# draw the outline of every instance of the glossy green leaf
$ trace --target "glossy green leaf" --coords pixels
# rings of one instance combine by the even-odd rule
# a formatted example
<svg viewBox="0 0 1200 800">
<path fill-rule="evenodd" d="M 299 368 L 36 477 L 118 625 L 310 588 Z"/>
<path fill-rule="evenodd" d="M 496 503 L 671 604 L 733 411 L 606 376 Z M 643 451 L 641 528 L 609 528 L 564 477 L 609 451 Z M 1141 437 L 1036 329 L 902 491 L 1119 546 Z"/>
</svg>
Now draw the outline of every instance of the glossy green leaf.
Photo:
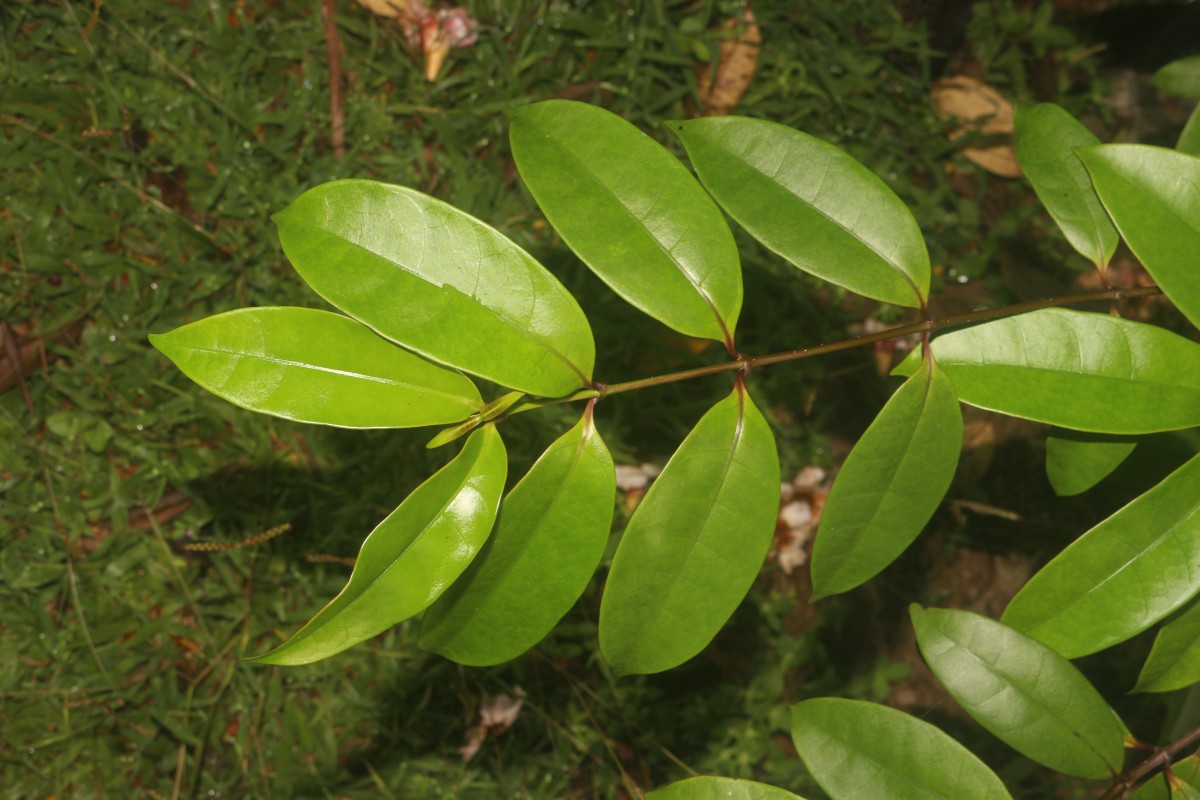
<svg viewBox="0 0 1200 800">
<path fill-rule="evenodd" d="M 1126 732 L 1116 715 L 1093 686 L 1070 662 L 1043 644 L 994 620 L 967 611 L 924 609 L 914 604 L 909 609 L 920 649 L 931 670 L 964 710 L 990 732 L 1030 759 L 1065 774 L 1104 780 L 1121 772 Z"/>
<path fill-rule="evenodd" d="M 1169 792 L 1167 786 L 1164 773 L 1157 773 L 1134 792 L 1128 796 L 1128 800 L 1187 800 L 1175 792 Z M 1200 756 L 1192 755 L 1174 762 L 1171 766 L 1171 772 L 1176 782 L 1183 782 L 1194 790 L 1196 786 L 1200 786 Z"/>
<path fill-rule="evenodd" d="M 1154 487 L 1083 535 L 1043 568 L 1022 588 L 1004 612 L 1003 621 L 1054 648 L 1069 659 L 1090 654 L 1132 637 L 1172 613 L 1200 591 L 1200 488 L 1200 456 L 1192 459 Z"/>
<path fill-rule="evenodd" d="M 1194 55 L 1173 61 L 1158 70 L 1152 77 L 1152 81 L 1156 87 L 1163 91 L 1179 96 L 1193 98 L 1200 98 L 1200 55 Z"/>
<path fill-rule="evenodd" d="M 792 739 L 807 769 L 833 800 L 960 800 L 1010 800 L 1010 796 L 997 776 L 967 749 L 936 727 L 897 710 L 868 702 L 821 697 L 792 706 Z"/>
<path fill-rule="evenodd" d="M 1075 152 L 1076 148 L 1099 144 L 1097 137 L 1060 106 L 1047 103 L 1029 107 L 1018 107 L 1015 113 L 1015 151 L 1022 171 L 1047 209 L 1074 249 L 1101 269 L 1105 269 L 1118 244 L 1119 236 L 1096 194 L 1087 171 Z"/>
<path fill-rule="evenodd" d="M 1200 271 L 1195 268 L 1196 253 L 1200 251 L 1200 158 L 1166 148 L 1121 144 L 1080 149 L 1079 154 L 1090 173 L 1097 192 L 1125 241 L 1163 291 L 1193 324 L 1200 326 Z"/>
<path fill-rule="evenodd" d="M 510 143 L 520 174 L 549 221 L 577 255 L 620 296 L 643 311 L 686 335 L 731 342 L 742 301 L 742 282 L 737 248 L 723 214 L 683 164 L 652 138 L 617 115 L 591 104 L 562 100 L 550 100 L 511 110 Z"/>
<path fill-rule="evenodd" d="M 752 781 L 718 777 L 698 776 L 674 783 L 646 794 L 646 800 L 804 800 L 797 795 L 769 785 Z"/>
<path fill-rule="evenodd" d="M 455 208 L 412 189 L 364 180 L 341 180 L 309 189 L 275 217 L 284 251 L 304 280 L 326 300 L 395 342 L 439 362 L 528 393 L 550 397 L 564 395 L 590 383 L 595 349 L 589 325 L 575 300 L 555 278 L 523 250 L 493 228 Z"/>
<path fill-rule="evenodd" d="M 618 674 L 648 674 L 672 668 L 694 656 L 707 645 L 732 614 L 749 589 L 770 546 L 778 512 L 779 463 L 772 432 L 739 380 L 733 392 L 711 409 L 696 425 L 641 501 L 622 538 L 614 558 L 601 604 L 599 638 L 603 656 Z"/>
<path fill-rule="evenodd" d="M 1046 309 L 982 324 L 935 338 L 931 349 L 963 402 L 983 408 L 1077 430 L 1122 434 L 1136 434 L 1200 426 L 1200 346 L 1164 329 L 1103 314 L 1057 309 Z M 896 368 L 895 374 L 912 374 L 919 362 L 911 357 Z"/>
<path fill-rule="evenodd" d="M 864 296 L 904 306 L 920 307 L 928 293 L 930 274 L 929 256 L 919 228 L 910 211 L 881 179 L 839 148 L 791 128 L 762 120 L 730 116 L 669 123 L 681 138 L 702 182 L 721 206 L 754 237 L 800 269 Z"/>
<path fill-rule="evenodd" d="M 615 470 L 611 456 L 594 427 L 590 408 L 581 421 L 550 447 L 502 502 L 495 530 L 465 574 L 427 611 L 421 627 L 420 646 L 461 663 L 474 666 L 489 666 L 513 659 L 539 642 L 557 624 L 584 591 L 607 546 L 615 498 Z"/>
<path fill-rule="evenodd" d="M 1109 435 L 1059 429 L 1050 434 L 1046 441 L 1046 465 L 1048 480 L 1058 496 L 1074 496 L 1090 489 L 1110 474 L 1132 453 L 1139 441 L 1133 437 Z"/>
<path fill-rule="evenodd" d="M 1159 631 L 1133 691 L 1138 692 L 1167 692 L 1187 687 L 1200 682 L 1200 601 L 1193 599 L 1177 617 L 1168 621 Z"/>
<path fill-rule="evenodd" d="M 826 500 L 814 546 L 812 564 L 813 600 L 854 588 L 886 567 L 908 547 L 933 515 L 952 482 L 962 444 L 963 424 L 958 401 L 951 383 L 933 360 L 927 358 L 923 366 L 894 394 L 848 456 Z"/>
<path fill-rule="evenodd" d="M 1176 144 L 1176 150 L 1194 156 L 1200 157 L 1200 103 L 1193 110 Z"/>
<path fill-rule="evenodd" d="M 332 656 L 426 609 L 458 578 L 478 552 L 492 529 L 506 478 L 507 460 L 505 448 L 494 426 L 489 424 L 472 434 L 457 457 L 421 485 L 365 539 L 346 587 L 291 638 L 267 654 L 249 660 L 259 663 L 283 665 L 306 664 Z"/>
<path fill-rule="evenodd" d="M 1168 778 L 1171 788 L 1171 800 L 1200 800 L 1200 789 L 1191 783 L 1184 781 L 1172 773 Z"/>
<path fill-rule="evenodd" d="M 166 333 L 149 335 L 150 342 L 175 363 L 177 367 L 200 386 L 243 408 L 297 421 L 351 428 L 411 427 L 446 423 L 464 419 L 483 405 L 475 385 L 464 376 L 409 353 L 378 337 L 370 329 L 347 317 L 323 311 L 302 308 L 268 307 L 240 309 L 209 317 Z"/>
</svg>

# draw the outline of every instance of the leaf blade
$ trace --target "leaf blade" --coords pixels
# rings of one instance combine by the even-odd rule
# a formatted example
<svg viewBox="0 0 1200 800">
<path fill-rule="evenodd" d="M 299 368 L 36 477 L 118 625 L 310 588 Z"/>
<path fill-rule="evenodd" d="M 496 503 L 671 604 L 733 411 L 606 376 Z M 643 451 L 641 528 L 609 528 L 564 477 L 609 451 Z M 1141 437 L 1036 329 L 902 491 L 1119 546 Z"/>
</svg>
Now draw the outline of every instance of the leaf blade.
<svg viewBox="0 0 1200 800">
<path fill-rule="evenodd" d="M 359 323 L 337 314 L 305 308 L 266 307 L 240 309 L 209 317 L 163 334 L 150 334 L 150 342 L 197 384 L 242 408 L 291 420 L 350 428 L 413 427 L 456 422 L 479 410 L 483 402 L 471 380 L 390 344 Z"/>
<path fill-rule="evenodd" d="M 1200 601 L 1193 599 L 1177 617 L 1167 622 L 1159 631 L 1132 692 L 1168 692 L 1187 687 L 1200 681 Z"/>
<path fill-rule="evenodd" d="M 593 426 L 590 409 L 579 423 L 550 446 L 501 504 L 496 529 L 461 578 L 429 608 L 422 622 L 419 646 L 469 666 L 492 666 L 515 658 L 545 637 L 583 593 L 606 548 L 616 489 L 613 459 Z"/>
<path fill-rule="evenodd" d="M 720 777 L 698 776 L 676 782 L 646 794 L 646 800 L 804 800 L 799 796 L 776 787 L 752 781 Z"/>
<path fill-rule="evenodd" d="M 1170 62 L 1155 72 L 1151 79 L 1154 85 L 1161 90 L 1179 96 L 1193 98 L 1200 98 L 1200 55 L 1193 55 Z"/>
<path fill-rule="evenodd" d="M 1135 449 L 1138 443 L 1136 438 L 1062 430 L 1053 432 L 1048 437 L 1046 443 L 1046 464 L 1047 476 L 1057 496 L 1073 496 L 1087 491 L 1113 472 Z"/>
<path fill-rule="evenodd" d="M 541 396 L 561 396 L 590 383 L 595 347 L 586 318 L 566 289 L 526 252 L 491 227 L 453 207 L 411 189 L 363 180 L 342 180 L 311 188 L 274 217 L 284 249 L 297 271 L 316 292 L 343 311 L 392 340 L 431 359 L 510 387 Z"/>
<path fill-rule="evenodd" d="M 839 148 L 788 127 L 764 121 L 738 117 L 712 117 L 671 124 L 682 141 L 703 184 L 723 208 L 756 239 L 800 269 L 862 295 L 903 306 L 921 307 L 928 293 L 931 267 L 924 240 L 913 216 L 883 181 Z M 825 185 L 837 187 L 836 194 L 824 194 Z"/>
<path fill-rule="evenodd" d="M 600 615 L 600 646 L 605 659 L 618 674 L 647 674 L 672 668 L 695 655 L 707 645 L 736 609 L 756 576 L 772 540 L 778 508 L 779 465 L 773 434 L 739 380 L 733 392 L 713 407 L 696 425 L 642 500 L 628 526 L 615 555 L 602 600 Z"/>
<path fill-rule="evenodd" d="M 347 586 L 292 637 L 268 653 L 247 660 L 263 664 L 294 665 L 310 663 L 336 654 L 424 610 L 461 574 L 487 538 L 494 522 L 507 471 L 507 459 L 503 443 L 491 423 L 472 434 L 457 457 L 419 487 L 365 539 Z"/>
<path fill-rule="evenodd" d="M 846 458 L 825 503 L 814 544 L 812 560 L 813 600 L 852 589 L 885 568 L 909 546 L 931 518 L 951 484 L 962 445 L 963 425 L 957 397 L 949 380 L 933 358 L 926 356 L 924 366 L 899 388 Z"/>
<path fill-rule="evenodd" d="M 685 167 L 661 145 L 619 116 L 597 106 L 565 100 L 547 100 L 510 111 L 510 140 L 517 169 L 549 221 L 572 250 L 615 292 L 636 307 L 683 334 L 731 343 L 742 301 L 740 262 L 734 239 L 719 209 Z"/>
</svg>

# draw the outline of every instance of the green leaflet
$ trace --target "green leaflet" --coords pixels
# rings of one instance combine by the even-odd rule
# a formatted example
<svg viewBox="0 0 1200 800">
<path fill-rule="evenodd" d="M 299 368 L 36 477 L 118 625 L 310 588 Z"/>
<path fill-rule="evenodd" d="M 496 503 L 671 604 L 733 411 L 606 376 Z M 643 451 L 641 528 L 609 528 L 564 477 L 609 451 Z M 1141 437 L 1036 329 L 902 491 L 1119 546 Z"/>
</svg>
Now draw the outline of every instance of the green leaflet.
<svg viewBox="0 0 1200 800">
<path fill-rule="evenodd" d="M 1193 599 L 1178 616 L 1170 620 L 1159 630 L 1150 653 L 1137 680 L 1134 692 L 1166 692 L 1187 687 L 1200 681 L 1200 600 Z"/>
<path fill-rule="evenodd" d="M 523 250 L 494 229 L 455 208 L 412 189 L 364 180 L 341 180 L 309 189 L 275 217 L 284 251 L 304 280 L 322 297 L 386 337 L 433 360 L 531 394 L 556 397 L 590 385 L 595 352 L 591 330 L 575 300 L 555 278 Z"/>
<path fill-rule="evenodd" d="M 920 649 L 932 672 L 966 712 L 992 733 L 1030 759 L 1065 774 L 1097 779 L 1108 779 L 1122 771 L 1126 731 L 1116 715 L 1092 685 L 1071 663 L 1048 647 L 996 621 L 966 611 L 923 609 L 914 603 L 909 609 Z"/>
<path fill-rule="evenodd" d="M 1090 173 L 1098 194 L 1126 242 L 1164 292 L 1193 324 L 1200 326 L 1200 272 L 1195 267 L 1196 254 L 1200 251 L 1200 158 L 1165 148 L 1137 145 L 1102 145 L 1079 150 L 1080 157 Z"/>
<path fill-rule="evenodd" d="M 701 651 L 729 618 L 751 586 L 772 541 L 779 505 L 779 465 L 773 434 L 739 379 L 733 392 L 709 410 L 690 433 L 640 503 L 615 554 L 601 604 L 599 634 L 602 653 L 615 672 L 622 675 L 655 673 L 677 666 Z"/>
<path fill-rule="evenodd" d="M 962 745 L 936 727 L 897 710 L 868 702 L 821 697 L 792 706 L 792 739 L 807 769 L 833 800 L 997 800 L 1012 800 L 997 776 Z"/>
<path fill-rule="evenodd" d="M 1135 437 L 1117 436 L 1059 429 L 1049 435 L 1046 442 L 1046 465 L 1048 480 L 1058 496 L 1073 496 L 1088 490 L 1112 473 L 1132 452 L 1138 443 Z"/>
<path fill-rule="evenodd" d="M 932 517 L 953 479 L 962 443 L 963 429 L 962 417 L 953 386 L 933 359 L 926 358 L 923 365 L 891 398 L 848 456 L 836 479 L 823 510 L 814 546 L 812 564 L 813 600 L 853 588 L 878 573 L 904 551 Z"/>
<path fill-rule="evenodd" d="M 1155 86 L 1163 91 L 1179 96 L 1193 98 L 1200 98 L 1200 55 L 1194 55 L 1173 61 L 1161 68 L 1153 75 L 1152 80 Z"/>
<path fill-rule="evenodd" d="M 356 321 L 337 314 L 304 308 L 269 307 L 241 309 L 209 317 L 163 334 L 150 334 L 150 342 L 196 383 L 240 407 L 292 420 L 351 428 L 413 427 L 459 421 L 480 409 L 482 402 L 475 385 L 461 374 L 429 362 L 387 342 Z"/>
<path fill-rule="evenodd" d="M 1160 773 L 1155 775 L 1134 792 L 1128 796 L 1128 800 L 1187 800 L 1177 792 L 1169 793 L 1164 778 L 1164 774 Z M 1200 756 L 1192 755 L 1174 762 L 1171 767 L 1172 776 L 1178 781 L 1184 782 L 1195 791 L 1194 787 L 1200 784 Z"/>
<path fill-rule="evenodd" d="M 739 254 L 722 212 L 684 166 L 662 146 L 633 125 L 604 109 L 581 102 L 550 100 L 511 110 L 510 143 L 520 174 L 549 221 L 577 255 L 620 296 L 639 309 L 684 334 L 726 342 L 732 347 L 733 333 L 743 298 Z"/>
<path fill-rule="evenodd" d="M 1161 328 L 1101 314 L 1058 309 L 1044 309 L 948 333 L 932 341 L 932 353 L 953 384 L 960 400 L 975 406 L 1072 429 L 1106 433 L 1135 434 L 1200 426 L 1200 346 Z M 901 363 L 893 372 L 906 375 L 914 373 L 918 362 L 914 356 Z"/>
<path fill-rule="evenodd" d="M 590 406 L 583 419 L 547 450 L 501 504 L 495 531 L 462 577 L 428 610 L 421 625 L 420 646 L 463 664 L 485 667 L 511 660 L 536 644 L 552 629 L 583 592 L 605 551 L 614 507 L 615 473 L 612 458 L 594 427 Z"/>
<path fill-rule="evenodd" d="M 1011 601 L 1002 618 L 1005 623 L 1049 645 L 1069 659 L 1089 654 L 1130 638 L 1178 609 L 1200 590 L 1200 520 L 1200 456 L 1195 457 L 1154 487 L 1076 540 L 1034 576 Z"/>
<path fill-rule="evenodd" d="M 671 784 L 646 794 L 646 800 L 804 800 L 799 796 L 776 787 L 752 781 L 718 777 L 698 776 Z"/>
<path fill-rule="evenodd" d="M 1200 157 L 1200 103 L 1193 110 L 1176 144 L 1176 150 L 1194 156 Z"/>
<path fill-rule="evenodd" d="M 1119 242 L 1118 233 L 1097 197 L 1087 171 L 1075 152 L 1076 148 L 1099 144 L 1098 138 L 1061 107 L 1047 103 L 1029 107 L 1018 107 L 1015 112 L 1015 151 L 1022 171 L 1049 212 L 1074 249 L 1102 270 L 1106 268 Z"/>
<path fill-rule="evenodd" d="M 928 291 L 931 267 L 924 239 L 912 214 L 881 179 L 839 148 L 788 127 L 766 121 L 729 116 L 670 123 L 683 142 L 702 182 L 721 206 L 754 237 L 800 269 L 867 297 L 908 307 L 923 307 Z"/>
<path fill-rule="evenodd" d="M 429 607 L 459 576 L 478 552 L 492 528 L 506 478 L 507 459 L 503 441 L 491 423 L 474 432 L 456 457 L 418 488 L 365 539 L 347 586 L 290 639 L 268 653 L 249 660 L 259 663 L 285 665 L 307 664 L 327 658 L 373 636 Z"/>
</svg>

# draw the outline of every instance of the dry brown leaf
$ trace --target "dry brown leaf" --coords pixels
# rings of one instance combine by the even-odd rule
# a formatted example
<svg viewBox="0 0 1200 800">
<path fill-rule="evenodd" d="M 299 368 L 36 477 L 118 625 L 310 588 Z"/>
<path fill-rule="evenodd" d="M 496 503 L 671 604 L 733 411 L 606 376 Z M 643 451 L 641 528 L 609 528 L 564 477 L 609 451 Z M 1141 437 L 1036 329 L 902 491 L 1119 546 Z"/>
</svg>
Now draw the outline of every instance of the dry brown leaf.
<svg viewBox="0 0 1200 800">
<path fill-rule="evenodd" d="M 939 80 L 933 85 L 932 96 L 934 105 L 939 117 L 956 119 L 960 122 L 950 135 L 952 140 L 968 134 L 988 136 L 1000 135 L 1011 136 L 1013 129 L 1013 109 L 1011 104 L 990 86 L 976 79 L 964 76 L 956 76 Z M 1020 177 L 1021 173 L 1012 145 L 1009 141 L 998 144 L 966 147 L 962 152 L 970 161 L 993 174 L 1004 177 Z"/>
<path fill-rule="evenodd" d="M 731 18 L 720 27 L 723 32 L 739 32 L 735 35 L 725 39 L 720 43 L 718 64 L 707 71 L 702 78 L 699 90 L 704 115 L 728 115 L 735 109 L 750 85 L 756 70 L 762 41 L 761 32 L 748 3 L 741 18 Z"/>
<path fill-rule="evenodd" d="M 479 707 L 479 722 L 467 731 L 466 743 L 458 750 L 464 761 L 468 761 L 475 756 L 489 733 L 501 733 L 507 730 L 518 718 L 526 693 L 518 686 L 515 691 L 515 698 L 502 693 Z"/>
</svg>

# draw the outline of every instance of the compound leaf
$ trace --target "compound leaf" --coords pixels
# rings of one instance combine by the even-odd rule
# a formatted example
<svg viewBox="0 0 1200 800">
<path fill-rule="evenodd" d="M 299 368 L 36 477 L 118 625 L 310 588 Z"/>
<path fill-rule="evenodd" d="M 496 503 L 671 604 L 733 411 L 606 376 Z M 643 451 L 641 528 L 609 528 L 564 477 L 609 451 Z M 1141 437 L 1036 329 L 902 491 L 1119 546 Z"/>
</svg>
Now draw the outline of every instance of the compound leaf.
<svg viewBox="0 0 1200 800">
<path fill-rule="evenodd" d="M 424 615 L 419 645 L 460 663 L 473 666 L 489 666 L 513 659 L 539 642 L 558 623 L 583 592 L 600 561 L 608 541 L 615 496 L 615 470 L 611 456 L 594 427 L 590 407 L 580 422 L 549 447 L 502 502 L 495 530 L 468 569 Z"/>
<path fill-rule="evenodd" d="M 646 800 L 804 800 L 799 796 L 776 787 L 752 781 L 719 777 L 699 776 L 674 783 L 646 794 Z"/>
<path fill-rule="evenodd" d="M 1158 70 L 1152 77 L 1152 81 L 1156 87 L 1163 91 L 1179 96 L 1193 98 L 1200 98 L 1200 55 L 1193 55 L 1170 62 Z"/>
<path fill-rule="evenodd" d="M 1109 435 L 1059 429 L 1051 433 L 1046 439 L 1046 468 L 1049 481 L 1056 494 L 1060 496 L 1073 496 L 1088 490 L 1112 473 L 1134 450 L 1138 441 L 1135 437 Z"/>
<path fill-rule="evenodd" d="M 1118 244 L 1119 236 L 1094 190 L 1087 171 L 1075 152 L 1076 148 L 1099 144 L 1097 137 L 1061 107 L 1047 102 L 1031 107 L 1018 107 L 1015 113 L 1015 151 L 1023 173 L 1028 178 L 1039 198 L 1075 250 L 1101 269 L 1105 269 Z"/>
<path fill-rule="evenodd" d="M 1069 659 L 1089 654 L 1130 638 L 1177 610 L 1200 590 L 1200 522 L 1200 456 L 1196 456 L 1157 485 L 1080 537 L 1037 573 L 1012 600 L 1001 618 L 1005 623 L 1045 643 Z"/>
<path fill-rule="evenodd" d="M 1181 614 L 1166 623 L 1159 631 L 1133 691 L 1138 692 L 1166 692 L 1187 687 L 1200 682 L 1200 601 L 1193 599 Z"/>
<path fill-rule="evenodd" d="M 400 428 L 456 422 L 479 410 L 483 403 L 474 384 L 466 377 L 396 347 L 356 321 L 338 314 L 303 308 L 267 307 L 240 309 L 209 317 L 163 334 L 150 335 L 150 342 L 197 384 L 240 407 L 286 419 L 351 428 Z"/>
<path fill-rule="evenodd" d="M 910 612 L 919 647 L 932 672 L 966 712 L 993 734 L 1029 758 L 1064 774 L 1097 779 L 1111 778 L 1122 770 L 1126 730 L 1100 694 L 1073 665 L 1052 649 L 996 621 L 967 611 L 925 609 L 913 604 Z"/>
<path fill-rule="evenodd" d="M 365 539 L 346 587 L 291 638 L 273 650 L 250 661 L 267 664 L 288 665 L 308 664 L 331 656 L 423 611 L 453 583 L 476 555 L 492 528 L 506 479 L 507 459 L 503 442 L 491 423 L 471 434 L 459 455 L 419 487 Z"/>
<path fill-rule="evenodd" d="M 814 544 L 812 565 L 813 599 L 849 590 L 878 573 L 909 546 L 932 516 L 952 482 L 962 442 L 963 424 L 958 401 L 950 381 L 932 358 L 926 357 L 921 368 L 895 393 L 852 450 L 837 477 L 825 505 Z"/>
<path fill-rule="evenodd" d="M 1200 326 L 1200 272 L 1195 267 L 1196 252 L 1200 252 L 1200 158 L 1167 148 L 1123 144 L 1097 146 L 1080 150 L 1079 154 L 1090 173 L 1097 192 L 1126 242 L 1163 291 L 1193 324 Z"/>
<path fill-rule="evenodd" d="M 742 300 L 740 261 L 734 239 L 720 210 L 683 164 L 637 127 L 605 109 L 579 102 L 550 100 L 511 110 L 510 142 L 520 174 L 549 221 L 577 255 L 619 295 L 639 309 L 686 335 L 731 343 Z"/>
<path fill-rule="evenodd" d="M 558 397 L 590 384 L 595 351 L 591 330 L 576 301 L 556 279 L 522 249 L 494 229 L 458 209 L 412 189 L 364 180 L 341 180 L 311 188 L 275 217 L 284 251 L 304 280 L 326 300 L 387 338 L 436 361 L 530 394 Z"/>
<path fill-rule="evenodd" d="M 1044 309 L 952 332 L 933 340 L 932 351 L 963 402 L 995 411 L 1077 430 L 1122 434 L 1136 434 L 1200 426 L 1200 345 L 1157 327 L 1102 314 L 1058 309 Z M 909 357 L 893 372 L 912 375 L 920 361 Z"/>
<path fill-rule="evenodd" d="M 752 236 L 802 270 L 867 297 L 904 306 L 919 307 L 926 302 L 930 277 L 930 262 L 924 240 L 912 214 L 882 180 L 840 148 L 786 126 L 755 119 L 731 116 L 706 118 L 668 124 L 678 133 L 700 178 L 718 203 Z"/>
<path fill-rule="evenodd" d="M 799 755 L 810 773 L 833 800 L 946 800 L 950 798 L 970 798 L 974 800 L 1012 800 L 997 776 L 967 749 L 936 727 L 897 710 L 868 702 L 831 698 L 806 700 L 792 707 L 792 737 Z"/>
<path fill-rule="evenodd" d="M 733 392 L 709 410 L 690 433 L 640 503 L 623 536 L 612 563 L 600 610 L 599 636 L 602 655 L 618 674 L 648 674 L 675 667 L 703 650 L 731 615 L 751 586 L 772 541 L 778 510 L 779 463 L 772 432 L 739 380 Z"/>
</svg>

